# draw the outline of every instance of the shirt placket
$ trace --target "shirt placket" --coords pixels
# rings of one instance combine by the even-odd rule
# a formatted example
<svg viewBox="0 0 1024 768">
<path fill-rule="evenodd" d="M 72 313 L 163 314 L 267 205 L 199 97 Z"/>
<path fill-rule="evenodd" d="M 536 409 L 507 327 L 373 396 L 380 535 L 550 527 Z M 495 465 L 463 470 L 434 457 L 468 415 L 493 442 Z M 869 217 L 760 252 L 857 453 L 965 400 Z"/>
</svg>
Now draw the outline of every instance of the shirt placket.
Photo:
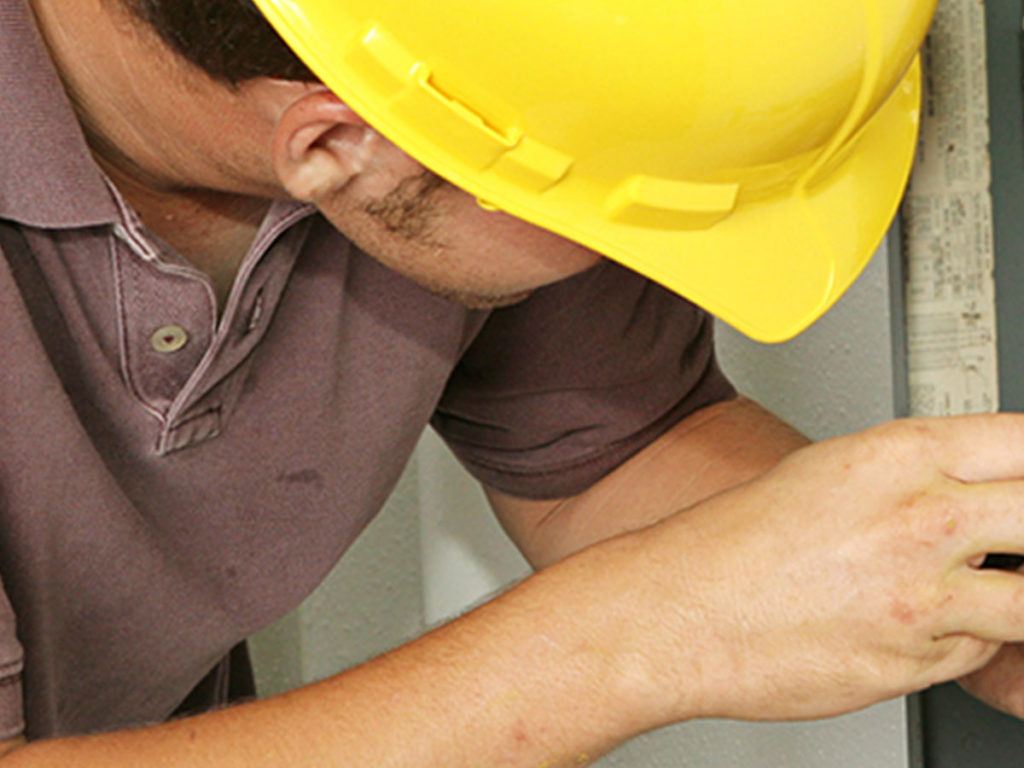
<svg viewBox="0 0 1024 768">
<path fill-rule="evenodd" d="M 213 285 L 203 273 L 161 252 L 146 235 L 131 211 L 125 208 L 122 222 L 113 229 L 111 253 L 116 290 L 122 374 L 132 394 L 160 425 L 154 449 L 161 455 L 193 446 L 221 435 L 242 388 L 251 353 L 264 335 L 308 230 L 309 208 L 278 202 L 271 210 L 243 262 L 219 321 Z"/>
</svg>

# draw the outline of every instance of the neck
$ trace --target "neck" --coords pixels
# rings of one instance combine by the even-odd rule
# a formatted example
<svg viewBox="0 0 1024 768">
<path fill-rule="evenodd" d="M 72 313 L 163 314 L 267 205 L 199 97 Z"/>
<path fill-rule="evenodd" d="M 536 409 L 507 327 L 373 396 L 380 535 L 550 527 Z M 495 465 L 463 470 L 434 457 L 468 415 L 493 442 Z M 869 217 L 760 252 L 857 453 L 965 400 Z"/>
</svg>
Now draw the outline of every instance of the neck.
<svg viewBox="0 0 1024 768">
<path fill-rule="evenodd" d="M 270 204 L 267 199 L 199 189 L 174 191 L 154 190 L 97 153 L 96 160 L 147 228 L 210 278 L 221 306 L 225 303 L 240 265 L 248 252 Z"/>
<path fill-rule="evenodd" d="M 58 3 L 33 0 L 32 5 L 42 34 L 81 123 L 94 157 L 147 227 L 209 276 L 223 299 L 269 205 L 269 198 L 278 193 L 272 184 L 256 183 L 245 175 L 267 177 L 260 141 L 266 128 L 250 98 L 213 81 L 174 55 L 144 26 L 108 0 L 63 0 Z"/>
</svg>

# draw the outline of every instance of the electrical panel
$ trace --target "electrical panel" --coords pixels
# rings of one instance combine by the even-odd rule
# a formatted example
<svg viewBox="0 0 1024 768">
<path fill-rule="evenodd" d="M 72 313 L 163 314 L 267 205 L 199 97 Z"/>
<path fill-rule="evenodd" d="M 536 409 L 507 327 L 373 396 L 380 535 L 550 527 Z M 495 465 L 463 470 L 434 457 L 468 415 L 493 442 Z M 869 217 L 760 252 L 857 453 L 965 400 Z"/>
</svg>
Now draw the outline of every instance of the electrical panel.
<svg viewBox="0 0 1024 768">
<path fill-rule="evenodd" d="M 1020 0 L 985 0 L 991 146 L 992 192 L 995 265 L 999 405 L 1002 411 L 1024 412 L 1024 75 L 1021 68 L 1024 57 L 1024 3 Z M 911 701 L 914 768 L 971 768 L 987 766 L 1024 766 L 1024 722 L 989 709 L 952 684 L 934 689 Z"/>
</svg>

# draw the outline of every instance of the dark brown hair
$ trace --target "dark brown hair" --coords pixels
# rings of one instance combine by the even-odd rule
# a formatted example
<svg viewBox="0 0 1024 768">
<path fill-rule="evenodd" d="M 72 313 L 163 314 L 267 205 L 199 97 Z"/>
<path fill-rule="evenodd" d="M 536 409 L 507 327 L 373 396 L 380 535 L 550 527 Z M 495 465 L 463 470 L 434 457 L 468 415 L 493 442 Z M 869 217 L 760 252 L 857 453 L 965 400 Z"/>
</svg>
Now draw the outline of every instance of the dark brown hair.
<svg viewBox="0 0 1024 768">
<path fill-rule="evenodd" d="M 250 0 L 122 0 L 128 9 L 151 27 L 173 50 L 217 80 L 234 85 L 258 77 L 271 77 L 312 82 L 318 80 L 280 38 Z"/>
</svg>

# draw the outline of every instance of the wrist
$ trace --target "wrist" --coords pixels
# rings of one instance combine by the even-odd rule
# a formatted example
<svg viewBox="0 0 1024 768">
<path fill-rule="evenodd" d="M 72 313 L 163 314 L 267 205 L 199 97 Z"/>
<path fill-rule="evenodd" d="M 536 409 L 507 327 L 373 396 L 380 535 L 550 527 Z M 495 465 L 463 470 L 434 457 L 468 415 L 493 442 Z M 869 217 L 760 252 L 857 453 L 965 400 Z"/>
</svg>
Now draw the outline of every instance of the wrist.
<svg viewBox="0 0 1024 768">
<path fill-rule="evenodd" d="M 706 601 L 700 593 L 700 576 L 685 565 L 699 562 L 697 553 L 692 553 L 675 525 L 669 521 L 601 543 L 551 570 L 564 572 L 570 583 L 587 585 L 585 593 L 576 592 L 582 603 L 579 613 L 588 628 L 596 678 L 619 719 L 614 725 L 628 738 L 655 728 L 712 715 L 706 683 L 717 676 L 709 675 L 712 649 Z M 569 569 L 586 569 L 587 575 L 569 573 Z"/>
</svg>

